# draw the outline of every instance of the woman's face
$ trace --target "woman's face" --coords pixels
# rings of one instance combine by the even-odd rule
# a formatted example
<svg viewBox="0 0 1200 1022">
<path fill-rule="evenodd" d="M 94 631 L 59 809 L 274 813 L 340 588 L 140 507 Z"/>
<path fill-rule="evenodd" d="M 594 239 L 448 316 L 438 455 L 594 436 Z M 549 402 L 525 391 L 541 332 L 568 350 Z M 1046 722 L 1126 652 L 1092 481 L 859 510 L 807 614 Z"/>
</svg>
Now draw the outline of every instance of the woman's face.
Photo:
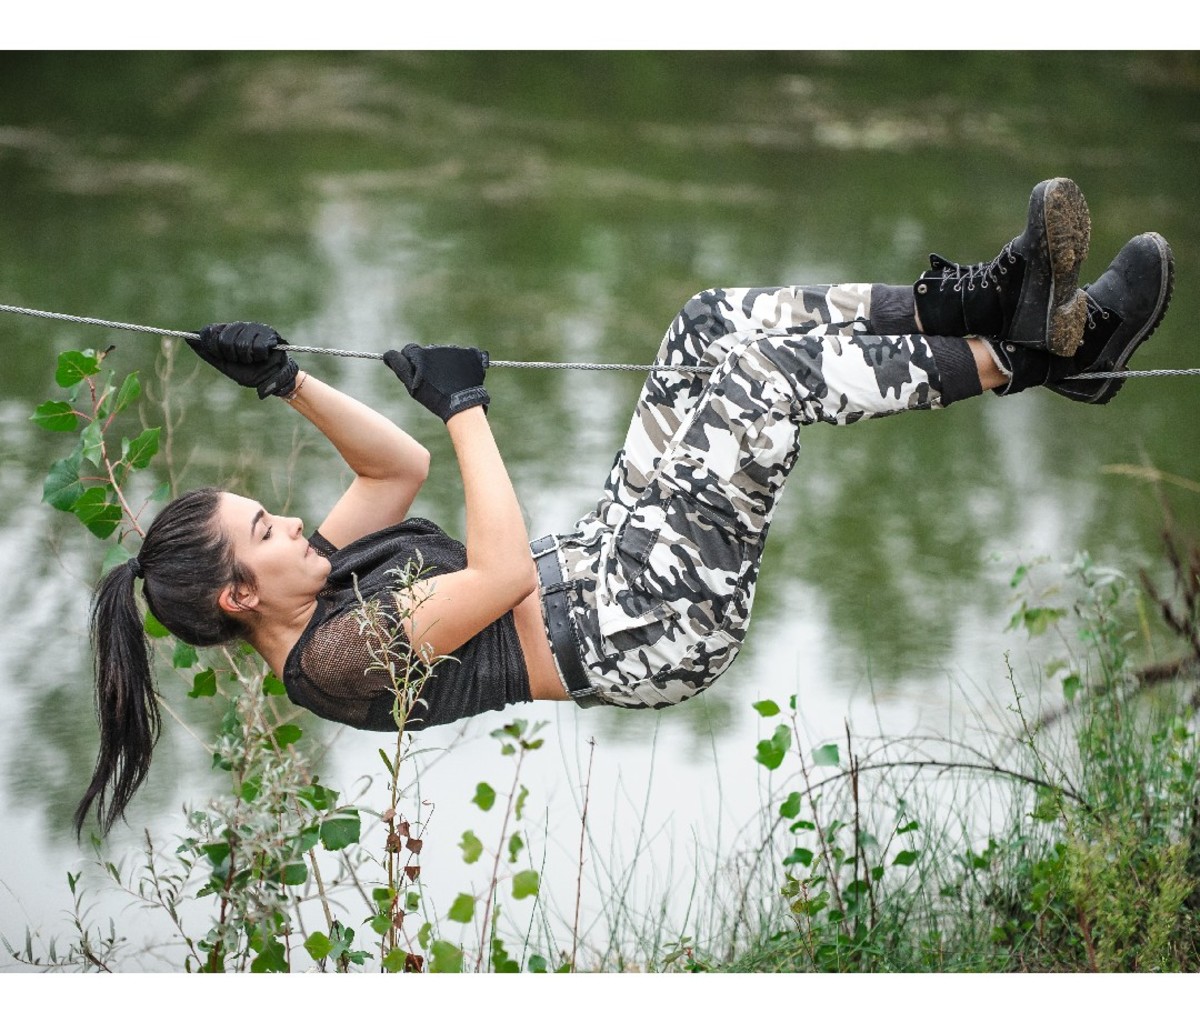
<svg viewBox="0 0 1200 1022">
<path fill-rule="evenodd" d="M 223 532 L 232 545 L 235 558 L 254 575 L 256 604 L 267 606 L 313 596 L 322 588 L 330 570 L 329 561 L 309 545 L 300 518 L 271 515 L 258 501 L 227 492 L 222 494 L 218 512 Z"/>
</svg>

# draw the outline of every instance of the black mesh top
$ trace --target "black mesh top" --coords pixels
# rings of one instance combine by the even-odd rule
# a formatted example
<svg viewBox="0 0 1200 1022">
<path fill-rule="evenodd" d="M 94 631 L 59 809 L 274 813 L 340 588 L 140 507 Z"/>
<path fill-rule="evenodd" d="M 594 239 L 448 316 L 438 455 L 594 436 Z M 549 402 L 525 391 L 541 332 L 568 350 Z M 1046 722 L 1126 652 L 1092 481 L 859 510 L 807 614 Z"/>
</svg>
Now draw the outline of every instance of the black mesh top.
<svg viewBox="0 0 1200 1022">
<path fill-rule="evenodd" d="M 286 659 L 283 681 L 291 701 L 325 718 L 372 731 L 395 731 L 395 692 L 389 672 L 372 666 L 384 654 L 401 663 L 411 650 L 402 630 L 394 626 L 386 630 L 396 637 L 385 650 L 382 641 L 369 639 L 363 625 L 363 606 L 396 614 L 392 594 L 403 585 L 397 574 L 415 563 L 423 564 L 422 577 L 431 577 L 466 567 L 465 547 L 429 521 L 413 518 L 336 549 L 316 531 L 311 537 L 312 545 L 331 560 L 332 569 L 325 587 L 318 595 L 316 612 Z M 531 699 L 527 672 L 511 611 L 455 651 L 452 659 L 440 662 L 421 690 L 420 701 L 411 712 L 404 729 L 415 731 Z"/>
</svg>

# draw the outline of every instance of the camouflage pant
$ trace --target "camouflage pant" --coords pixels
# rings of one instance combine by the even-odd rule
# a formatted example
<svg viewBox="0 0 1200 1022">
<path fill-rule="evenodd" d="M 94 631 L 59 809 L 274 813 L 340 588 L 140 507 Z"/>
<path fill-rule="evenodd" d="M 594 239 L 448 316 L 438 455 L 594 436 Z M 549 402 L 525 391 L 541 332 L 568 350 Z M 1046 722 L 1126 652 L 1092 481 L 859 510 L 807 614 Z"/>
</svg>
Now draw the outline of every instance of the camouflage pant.
<svg viewBox="0 0 1200 1022">
<path fill-rule="evenodd" d="M 605 704 L 659 708 L 682 701 L 706 688 L 732 663 L 746 634 L 763 547 L 774 507 L 798 455 L 800 427 L 817 422 L 844 424 L 910 409 L 940 407 L 940 383 L 927 342 L 919 335 L 879 336 L 870 333 L 870 285 L 709 290 L 689 300 L 668 329 L 656 360 L 664 365 L 710 367 L 712 372 L 660 371 L 650 373 L 598 506 L 557 540 L 559 567 L 571 587 L 570 621 L 593 696 Z"/>
</svg>

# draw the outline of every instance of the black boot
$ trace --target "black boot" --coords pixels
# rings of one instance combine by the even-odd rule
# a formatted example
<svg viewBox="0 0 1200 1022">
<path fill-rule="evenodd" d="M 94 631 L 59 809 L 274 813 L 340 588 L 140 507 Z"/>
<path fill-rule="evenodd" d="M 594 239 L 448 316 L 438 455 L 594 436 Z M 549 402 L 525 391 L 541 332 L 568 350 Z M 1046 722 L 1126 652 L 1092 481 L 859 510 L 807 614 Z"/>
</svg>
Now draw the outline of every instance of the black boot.
<svg viewBox="0 0 1200 1022">
<path fill-rule="evenodd" d="M 1090 217 L 1085 199 L 1075 182 L 1064 177 L 1040 182 L 1031 193 L 1025 232 L 1008 243 L 990 262 L 961 266 L 935 254 L 930 257 L 931 267 L 914 286 L 916 309 L 923 334 L 960 336 L 975 335 L 1047 350 L 1058 355 L 1072 355 L 1081 342 L 1086 316 L 1086 301 L 1077 284 L 1079 266 L 1087 256 L 1090 239 Z"/>
<path fill-rule="evenodd" d="M 1138 346 L 1155 330 L 1165 314 L 1173 288 L 1173 255 L 1163 236 L 1150 232 L 1133 238 L 1124 246 L 1102 276 L 1086 288 L 1087 318 L 1083 342 L 1073 357 L 1058 357 L 1010 342 L 987 342 L 994 359 L 1011 382 L 994 393 L 1004 396 L 1040 385 L 1079 402 L 1106 404 L 1125 382 L 1120 378 L 1077 379 L 1078 374 L 1122 371 Z"/>
<path fill-rule="evenodd" d="M 1061 382 L 1052 382 L 1049 389 L 1079 402 L 1106 404 L 1124 384 L 1124 378 L 1068 379 L 1078 374 L 1122 371 L 1137 348 L 1157 327 L 1165 314 L 1172 294 L 1174 269 L 1172 250 L 1162 235 L 1151 232 L 1132 238 L 1120 251 L 1108 268 L 1095 282 L 1084 289 L 1087 295 L 1087 321 L 1081 346 L 1065 367 Z"/>
</svg>

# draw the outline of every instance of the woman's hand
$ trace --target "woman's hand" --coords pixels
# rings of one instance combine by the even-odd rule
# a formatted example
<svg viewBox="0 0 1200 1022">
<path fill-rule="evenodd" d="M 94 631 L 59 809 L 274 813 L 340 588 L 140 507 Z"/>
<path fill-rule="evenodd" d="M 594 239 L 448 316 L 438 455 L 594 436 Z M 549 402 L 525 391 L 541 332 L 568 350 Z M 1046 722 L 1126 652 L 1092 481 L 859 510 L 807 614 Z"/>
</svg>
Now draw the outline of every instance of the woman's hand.
<svg viewBox="0 0 1200 1022">
<path fill-rule="evenodd" d="M 198 340 L 188 339 L 189 346 L 205 361 L 242 386 L 255 388 L 260 398 L 276 395 L 286 397 L 294 390 L 298 369 L 297 364 L 283 348 L 288 343 L 272 328 L 264 324 L 249 322 L 237 322 L 228 324 L 211 324 L 200 331 Z"/>
<path fill-rule="evenodd" d="M 453 346 L 425 346 L 410 343 L 402 351 L 390 350 L 385 353 L 383 360 L 402 382 L 412 397 L 446 422 L 453 416 L 471 407 L 481 406 L 486 410 L 490 400 L 483 383 L 489 360 L 488 353 L 478 349 Z"/>
</svg>

